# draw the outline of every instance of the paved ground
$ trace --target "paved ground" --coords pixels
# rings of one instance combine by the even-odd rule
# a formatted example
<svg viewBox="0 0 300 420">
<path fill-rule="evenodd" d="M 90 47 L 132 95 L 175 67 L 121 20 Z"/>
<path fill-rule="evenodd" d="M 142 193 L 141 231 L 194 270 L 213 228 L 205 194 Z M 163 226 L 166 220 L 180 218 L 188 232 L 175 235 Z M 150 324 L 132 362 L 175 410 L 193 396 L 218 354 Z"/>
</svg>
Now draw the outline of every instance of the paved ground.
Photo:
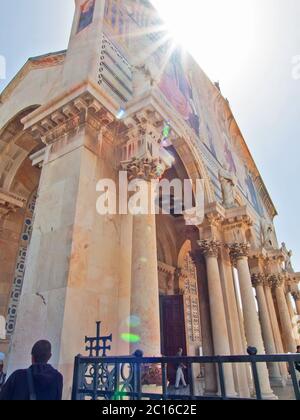
<svg viewBox="0 0 300 420">
<path fill-rule="evenodd" d="M 291 400 L 295 400 L 295 395 L 294 390 L 292 386 L 287 386 L 284 388 L 276 388 L 275 393 L 278 397 L 280 400 L 284 400 L 286 401 Z"/>
<path fill-rule="evenodd" d="M 295 396 L 293 386 L 291 385 L 287 385 L 286 387 L 282 388 L 275 388 L 274 391 L 275 395 L 281 400 L 289 401 L 295 400 Z M 186 396 L 190 395 L 190 391 L 188 386 L 188 388 L 182 388 L 176 391 L 174 387 L 169 387 L 169 388 L 168 392 L 173 395 L 178 395 L 182 396 L 186 395 Z M 198 385 L 199 391 L 195 394 L 199 395 L 203 395 L 202 387 L 200 383 Z"/>
</svg>

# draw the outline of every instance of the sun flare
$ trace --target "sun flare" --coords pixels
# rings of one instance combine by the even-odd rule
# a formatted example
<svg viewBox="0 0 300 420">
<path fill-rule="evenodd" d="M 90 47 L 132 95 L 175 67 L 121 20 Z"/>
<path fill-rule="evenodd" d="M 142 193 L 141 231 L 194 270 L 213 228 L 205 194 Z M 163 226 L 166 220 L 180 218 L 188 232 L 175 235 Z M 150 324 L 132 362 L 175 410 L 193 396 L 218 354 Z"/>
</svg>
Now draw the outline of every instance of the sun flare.
<svg viewBox="0 0 300 420">
<path fill-rule="evenodd" d="M 255 26 L 255 6 L 249 2 L 237 0 L 184 0 L 152 0 L 152 2 L 159 12 L 164 20 L 169 31 L 176 42 L 186 49 L 190 51 L 197 60 L 203 69 L 213 78 L 233 78 L 240 70 L 240 65 L 246 63 L 251 52 L 254 47 L 256 34 Z"/>
</svg>

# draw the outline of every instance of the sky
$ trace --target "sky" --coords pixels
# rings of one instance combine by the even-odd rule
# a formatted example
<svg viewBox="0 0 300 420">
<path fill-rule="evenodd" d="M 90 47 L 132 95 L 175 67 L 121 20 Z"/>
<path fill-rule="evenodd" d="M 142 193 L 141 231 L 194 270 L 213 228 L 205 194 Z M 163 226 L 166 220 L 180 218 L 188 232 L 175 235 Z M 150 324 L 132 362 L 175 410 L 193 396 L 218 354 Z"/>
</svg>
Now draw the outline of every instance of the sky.
<svg viewBox="0 0 300 420">
<path fill-rule="evenodd" d="M 279 214 L 275 221 L 279 243 L 286 242 L 288 248 L 294 251 L 293 261 L 295 270 L 300 271 L 300 226 L 299 219 L 300 197 L 299 191 L 300 151 L 300 68 L 294 63 L 300 63 L 300 0 L 153 0 L 177 42 L 190 51 L 202 68 L 213 81 L 219 81 L 224 96 L 228 98 L 234 115 L 255 160 Z M 66 48 L 73 18 L 74 0 L 10 0 L 1 4 L 0 27 L 0 66 L 2 56 L 6 59 L 6 79 L 0 81 L 0 91 L 30 57 Z M 3 75 L 0 68 L 0 79 Z"/>
</svg>

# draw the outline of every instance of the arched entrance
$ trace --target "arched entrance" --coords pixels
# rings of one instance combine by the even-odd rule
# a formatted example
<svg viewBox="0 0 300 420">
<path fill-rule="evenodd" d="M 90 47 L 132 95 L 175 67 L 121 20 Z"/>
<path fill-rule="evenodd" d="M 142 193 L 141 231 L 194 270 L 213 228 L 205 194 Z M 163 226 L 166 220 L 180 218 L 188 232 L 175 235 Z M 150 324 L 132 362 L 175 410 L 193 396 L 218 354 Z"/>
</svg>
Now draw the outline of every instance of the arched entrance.
<svg viewBox="0 0 300 420">
<path fill-rule="evenodd" d="M 33 139 L 31 135 L 23 130 L 22 119 L 37 107 L 33 106 L 21 112 L 6 125 L 0 132 L 0 240 L 0 315 L 6 319 L 7 340 L 0 342 L 2 351 L 7 352 L 9 341 L 14 331 L 17 313 L 17 309 L 22 289 L 27 254 L 30 241 L 36 197 L 41 173 L 41 169 L 33 166 L 29 156 L 44 146 L 38 141 Z"/>
<path fill-rule="evenodd" d="M 202 344 L 197 271 L 192 256 L 192 244 L 189 238 L 191 227 L 187 226 L 183 215 L 173 214 L 171 205 L 171 214 L 160 214 L 156 216 L 158 259 L 158 270 L 160 301 L 161 339 L 161 353 L 166 356 L 175 356 L 179 348 L 183 348 L 184 355 L 195 356 L 202 354 Z M 163 176 L 170 182 L 175 179 L 185 180 L 190 179 L 184 165 L 174 148 L 171 153 L 176 157 L 174 166 Z M 176 372 L 169 367 L 169 378 L 172 384 Z M 175 204 L 177 199 L 175 189 L 171 198 L 171 203 Z M 200 373 L 200 366 L 199 371 L 194 373 L 197 377 Z"/>
</svg>

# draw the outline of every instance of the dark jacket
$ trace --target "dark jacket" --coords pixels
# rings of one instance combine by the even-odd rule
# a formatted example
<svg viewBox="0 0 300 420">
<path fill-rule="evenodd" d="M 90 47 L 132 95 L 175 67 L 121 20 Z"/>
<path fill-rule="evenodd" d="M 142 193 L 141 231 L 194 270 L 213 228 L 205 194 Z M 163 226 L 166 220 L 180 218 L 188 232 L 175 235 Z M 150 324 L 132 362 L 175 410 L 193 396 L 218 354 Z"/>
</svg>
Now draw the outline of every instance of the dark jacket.
<svg viewBox="0 0 300 420">
<path fill-rule="evenodd" d="M 62 400 L 63 380 L 62 375 L 50 365 L 35 364 L 30 367 L 33 378 L 34 389 L 36 394 L 37 400 L 47 401 Z M 0 400 L 5 401 L 25 401 L 30 399 L 27 375 L 27 370 L 18 370 L 11 375 L 2 389 L 0 396 Z"/>
</svg>

